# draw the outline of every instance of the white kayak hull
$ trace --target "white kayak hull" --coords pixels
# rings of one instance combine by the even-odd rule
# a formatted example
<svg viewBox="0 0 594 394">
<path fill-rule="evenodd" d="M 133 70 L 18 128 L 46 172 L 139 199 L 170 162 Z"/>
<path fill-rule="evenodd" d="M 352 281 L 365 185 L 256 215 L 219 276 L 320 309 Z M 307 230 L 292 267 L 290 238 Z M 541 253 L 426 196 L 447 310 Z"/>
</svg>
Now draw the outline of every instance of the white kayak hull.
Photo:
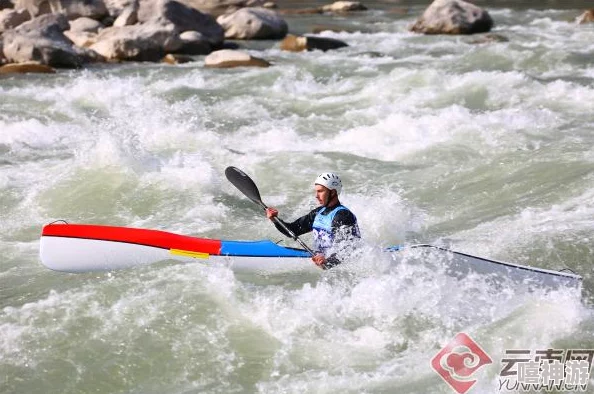
<svg viewBox="0 0 594 394">
<path fill-rule="evenodd" d="M 225 265 L 234 270 L 249 271 L 275 272 L 296 271 L 307 269 L 314 271 L 319 270 L 309 258 L 301 257 L 287 257 L 281 258 L 253 256 L 233 256 L 190 254 L 185 254 L 173 252 L 167 249 L 136 244 L 98 240 L 56 237 L 42 237 L 40 244 L 41 261 L 46 267 L 56 271 L 76 273 L 108 271 L 126 269 L 167 261 L 173 261 L 183 263 L 199 263 L 207 265 Z"/>
<path fill-rule="evenodd" d="M 313 263 L 308 251 L 280 246 L 270 241 L 228 241 L 191 237 L 155 230 L 108 226 L 65 224 L 50 224 L 43 228 L 40 243 L 40 257 L 43 264 L 52 270 L 77 273 L 126 269 L 166 261 L 175 261 L 185 263 L 200 263 L 210 265 L 224 265 L 238 271 L 252 271 L 272 273 L 309 270 L 320 271 Z M 513 281 L 531 286 L 551 288 L 566 287 L 580 288 L 582 279 L 580 275 L 497 261 L 450 250 L 442 247 L 422 244 L 384 249 L 394 261 L 412 260 L 424 263 L 440 263 L 448 275 L 463 278 L 474 273 L 485 276 L 494 282 Z"/>
</svg>

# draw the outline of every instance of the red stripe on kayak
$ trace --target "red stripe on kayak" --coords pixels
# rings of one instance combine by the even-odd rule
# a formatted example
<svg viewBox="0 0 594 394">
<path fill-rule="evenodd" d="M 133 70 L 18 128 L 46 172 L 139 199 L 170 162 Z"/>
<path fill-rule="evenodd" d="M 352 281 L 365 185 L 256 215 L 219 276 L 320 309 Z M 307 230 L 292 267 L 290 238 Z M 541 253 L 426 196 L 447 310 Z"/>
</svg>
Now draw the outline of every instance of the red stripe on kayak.
<svg viewBox="0 0 594 394">
<path fill-rule="evenodd" d="M 176 249 L 206 253 L 213 255 L 219 255 L 221 248 L 221 241 L 217 240 L 187 236 L 156 230 L 122 227 L 81 224 L 50 224 L 43 227 L 42 232 L 42 236 L 49 236 L 104 240 L 109 241 L 131 243 L 168 249 Z"/>
</svg>

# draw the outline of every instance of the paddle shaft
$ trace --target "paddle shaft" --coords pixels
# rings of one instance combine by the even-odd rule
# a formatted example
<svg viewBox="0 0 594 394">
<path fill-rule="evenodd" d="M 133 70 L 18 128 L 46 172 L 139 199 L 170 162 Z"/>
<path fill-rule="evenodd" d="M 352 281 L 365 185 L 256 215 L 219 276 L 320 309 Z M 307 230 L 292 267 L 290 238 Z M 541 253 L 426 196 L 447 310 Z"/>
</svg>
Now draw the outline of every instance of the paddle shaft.
<svg viewBox="0 0 594 394">
<path fill-rule="evenodd" d="M 292 231 L 277 217 L 273 217 L 272 220 L 280 226 L 284 230 L 297 242 L 306 250 L 313 256 L 315 255 L 315 252 L 310 248 Z M 263 202 L 260 202 L 261 207 L 265 210 L 268 208 Z"/>
<path fill-rule="evenodd" d="M 248 198 L 255 203 L 259 205 L 265 210 L 269 209 L 263 202 L 260 196 L 259 190 L 253 181 L 249 176 L 239 169 L 231 166 L 226 168 L 225 173 L 226 176 L 229 181 Z M 291 236 L 291 238 L 297 242 L 314 257 L 315 252 L 310 248 L 292 231 L 279 219 L 276 216 L 271 219 L 276 223 Z"/>
</svg>

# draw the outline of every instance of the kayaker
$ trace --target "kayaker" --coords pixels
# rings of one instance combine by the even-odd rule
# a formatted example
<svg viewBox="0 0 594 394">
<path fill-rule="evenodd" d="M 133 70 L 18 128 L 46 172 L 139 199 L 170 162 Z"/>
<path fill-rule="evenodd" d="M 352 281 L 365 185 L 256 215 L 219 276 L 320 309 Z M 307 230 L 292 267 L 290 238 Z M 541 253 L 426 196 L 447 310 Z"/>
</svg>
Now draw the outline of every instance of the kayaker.
<svg viewBox="0 0 594 394">
<path fill-rule="evenodd" d="M 340 203 L 339 197 L 342 187 L 342 183 L 339 177 L 333 173 L 327 172 L 319 175 L 314 182 L 315 197 L 321 206 L 314 209 L 305 215 L 291 223 L 282 222 L 297 236 L 313 231 L 313 249 L 315 253 L 312 259 L 316 265 L 324 269 L 328 269 L 340 263 L 337 252 L 339 244 L 360 238 L 360 233 L 355 215 L 347 208 Z M 267 217 L 271 220 L 278 216 L 278 210 L 269 207 L 265 210 Z M 277 229 L 286 236 L 291 237 L 279 224 L 274 223 Z"/>
</svg>

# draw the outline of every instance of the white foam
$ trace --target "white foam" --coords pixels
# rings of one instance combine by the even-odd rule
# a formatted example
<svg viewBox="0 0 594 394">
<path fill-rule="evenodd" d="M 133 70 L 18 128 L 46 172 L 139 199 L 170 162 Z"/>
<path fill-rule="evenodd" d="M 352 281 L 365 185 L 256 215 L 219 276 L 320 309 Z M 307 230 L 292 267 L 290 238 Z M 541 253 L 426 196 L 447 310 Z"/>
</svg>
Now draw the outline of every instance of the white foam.
<svg viewBox="0 0 594 394">
<path fill-rule="evenodd" d="M 567 237 L 573 237 L 577 240 L 582 240 L 594 223 L 592 217 L 594 210 L 592 203 L 594 199 L 594 188 L 590 188 L 580 195 L 569 199 L 561 203 L 538 208 L 527 207 L 517 214 L 502 217 L 487 223 L 481 224 L 472 229 L 457 233 L 452 236 L 462 241 L 457 244 L 467 251 L 470 246 L 475 252 L 488 256 L 510 247 L 519 248 L 549 237 L 555 237 L 561 234 Z"/>
</svg>

